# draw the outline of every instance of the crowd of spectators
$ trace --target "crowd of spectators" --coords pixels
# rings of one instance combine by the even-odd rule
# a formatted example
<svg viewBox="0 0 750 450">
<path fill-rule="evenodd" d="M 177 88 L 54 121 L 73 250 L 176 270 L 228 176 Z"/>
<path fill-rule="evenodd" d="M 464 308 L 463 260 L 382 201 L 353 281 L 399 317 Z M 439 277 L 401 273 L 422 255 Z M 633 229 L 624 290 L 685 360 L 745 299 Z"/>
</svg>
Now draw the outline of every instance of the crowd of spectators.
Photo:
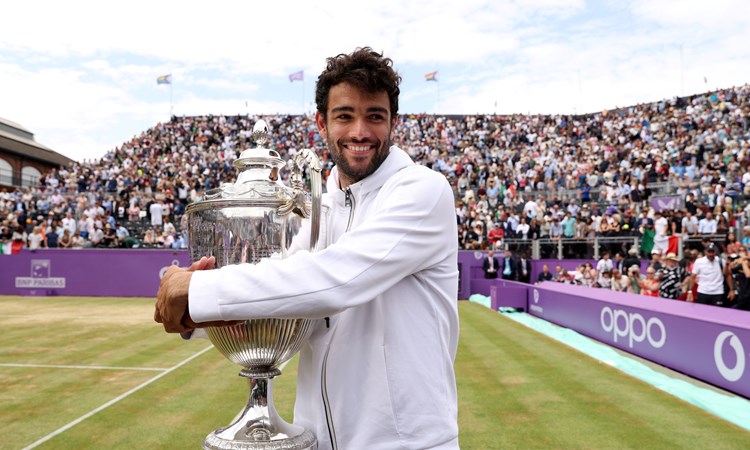
<svg viewBox="0 0 750 450">
<path fill-rule="evenodd" d="M 705 94 L 638 105 L 587 115 L 467 115 L 463 116 L 401 115 L 392 140 L 420 163 L 444 174 L 455 190 L 459 246 L 466 249 L 505 249 L 509 240 L 560 239 L 583 240 L 597 236 L 633 236 L 641 238 L 644 252 L 665 236 L 721 236 L 735 233 L 750 194 L 750 84 Z M 85 161 L 44 174 L 39 185 L 0 194 L 0 239 L 33 249 L 45 247 L 186 247 L 184 208 L 207 191 L 235 178 L 234 159 L 252 144 L 252 125 L 262 117 L 271 129 L 270 145 L 288 160 L 300 148 L 314 147 L 323 160 L 325 177 L 334 165 L 310 115 L 175 117 L 146 131 L 94 161 Z M 649 202 L 657 189 L 680 199 L 673 209 L 653 208 Z M 629 251 L 616 245 L 611 251 Z"/>
<path fill-rule="evenodd" d="M 704 303 L 724 307 L 731 307 L 743 310 L 750 310 L 750 241 L 745 243 L 735 242 L 729 244 L 723 257 L 717 256 L 719 248 L 708 239 L 704 239 L 699 249 L 686 250 L 682 258 L 674 253 L 668 253 L 662 257 L 661 251 L 655 250 L 650 260 L 643 264 L 636 250 L 632 248 L 627 254 L 615 253 L 613 258 L 607 250 L 595 265 L 583 262 L 573 270 L 567 270 L 558 264 L 553 273 L 546 264 L 535 282 L 551 281 L 643 295 L 648 297 Z"/>
</svg>

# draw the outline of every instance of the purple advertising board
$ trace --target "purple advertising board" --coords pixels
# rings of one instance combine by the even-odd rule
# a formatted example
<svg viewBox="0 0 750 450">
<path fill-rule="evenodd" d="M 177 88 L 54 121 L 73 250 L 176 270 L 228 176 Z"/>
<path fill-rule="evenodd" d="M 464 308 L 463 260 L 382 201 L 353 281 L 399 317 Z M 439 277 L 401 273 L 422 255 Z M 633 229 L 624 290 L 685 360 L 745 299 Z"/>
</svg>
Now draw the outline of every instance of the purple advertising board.
<svg viewBox="0 0 750 450">
<path fill-rule="evenodd" d="M 509 307 L 526 311 L 528 304 L 528 292 L 529 286 L 525 284 L 515 282 L 499 280 L 495 280 L 495 282 L 491 287 L 490 291 L 491 305 L 491 309 L 496 311 L 501 307 Z"/>
<path fill-rule="evenodd" d="M 188 265 L 189 256 L 187 250 L 121 249 L 114 250 L 100 249 L 83 249 L 79 250 L 40 250 L 34 251 L 22 250 L 20 254 L 0 256 L 0 295 L 31 295 L 114 296 L 129 297 L 152 296 L 156 293 L 160 278 L 158 274 L 170 264 Z M 459 299 L 467 299 L 473 294 L 490 295 L 491 282 L 484 279 L 482 264 L 487 252 L 461 251 L 458 256 L 459 274 Z M 531 280 L 535 280 L 543 265 L 548 263 L 552 271 L 557 264 L 572 270 L 585 260 L 537 260 L 532 262 Z M 497 255 L 502 263 L 502 253 Z"/>
<path fill-rule="evenodd" d="M 490 288 L 491 284 L 484 280 L 484 274 L 482 266 L 487 253 L 484 251 L 460 251 L 458 255 L 459 277 L 459 299 L 467 299 L 473 294 L 481 294 L 486 296 L 490 295 Z M 590 259 L 548 259 L 544 260 L 531 260 L 531 279 L 532 283 L 537 280 L 538 276 L 542 271 L 543 266 L 547 264 L 551 272 L 555 273 L 555 266 L 559 266 L 568 270 L 575 270 L 581 263 L 591 263 L 594 267 L 596 264 L 596 260 Z M 503 265 L 503 252 L 494 252 L 500 264 Z M 643 272 L 645 273 L 645 262 L 642 261 Z"/>
<path fill-rule="evenodd" d="M 23 251 L 19 254 L 0 256 L 0 295 L 50 296 L 95 296 L 148 297 L 155 296 L 163 273 L 171 265 L 187 266 L 189 261 L 188 251 L 156 250 L 108 250 L 86 249 L 84 250 L 51 250 Z"/>
<path fill-rule="evenodd" d="M 750 398 L 750 312 L 611 291 L 606 291 L 605 297 L 600 290 L 577 286 L 546 282 L 529 288 L 529 313 L 548 321 L 577 331 L 584 335 L 746 397 Z"/>
</svg>

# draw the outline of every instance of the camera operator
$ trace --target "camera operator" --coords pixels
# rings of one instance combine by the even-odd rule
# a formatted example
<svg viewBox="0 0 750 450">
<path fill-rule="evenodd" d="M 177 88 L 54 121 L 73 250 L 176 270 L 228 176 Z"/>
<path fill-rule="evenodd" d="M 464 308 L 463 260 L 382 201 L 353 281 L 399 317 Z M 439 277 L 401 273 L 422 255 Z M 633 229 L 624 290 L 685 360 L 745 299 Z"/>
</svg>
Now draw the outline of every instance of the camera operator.
<svg viewBox="0 0 750 450">
<path fill-rule="evenodd" d="M 637 265 L 632 265 L 628 268 L 628 272 L 627 274 L 629 282 L 626 292 L 637 294 L 641 294 L 641 283 L 643 279 L 640 273 L 640 267 Z"/>
<path fill-rule="evenodd" d="M 728 256 L 729 266 L 734 282 L 735 292 L 736 308 L 741 310 L 750 311 L 750 262 L 748 253 L 746 249 L 742 248 L 739 254 L 732 254 Z"/>
</svg>

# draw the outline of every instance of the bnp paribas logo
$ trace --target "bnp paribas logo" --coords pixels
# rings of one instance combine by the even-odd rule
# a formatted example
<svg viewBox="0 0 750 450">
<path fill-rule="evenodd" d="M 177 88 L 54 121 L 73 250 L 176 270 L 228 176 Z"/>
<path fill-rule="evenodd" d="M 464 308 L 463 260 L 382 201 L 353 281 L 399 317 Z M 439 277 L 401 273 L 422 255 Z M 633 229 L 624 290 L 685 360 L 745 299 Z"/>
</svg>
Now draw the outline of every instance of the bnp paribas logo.
<svg viewBox="0 0 750 450">
<path fill-rule="evenodd" d="M 52 277 L 51 260 L 31 260 L 30 275 L 29 277 L 15 277 L 15 288 L 65 288 L 66 279 L 63 277 Z"/>
</svg>

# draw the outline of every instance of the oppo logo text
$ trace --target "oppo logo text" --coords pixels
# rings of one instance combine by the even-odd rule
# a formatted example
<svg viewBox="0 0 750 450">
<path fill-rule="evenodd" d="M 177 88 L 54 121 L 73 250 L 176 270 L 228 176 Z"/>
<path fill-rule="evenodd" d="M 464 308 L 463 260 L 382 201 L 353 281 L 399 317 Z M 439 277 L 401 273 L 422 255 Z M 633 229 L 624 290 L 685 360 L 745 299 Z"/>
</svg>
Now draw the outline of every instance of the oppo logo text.
<svg viewBox="0 0 750 450">
<path fill-rule="evenodd" d="M 660 348 L 665 344 L 667 336 L 666 329 L 662 321 L 656 317 L 652 317 L 647 320 L 639 313 L 629 313 L 618 309 L 614 310 L 609 307 L 605 307 L 601 310 L 600 319 L 600 323 L 603 330 L 608 333 L 612 334 L 614 343 L 618 343 L 618 339 L 623 340 L 627 340 L 629 348 L 632 348 L 635 342 L 639 343 L 647 340 L 650 345 L 655 348 Z"/>
</svg>

